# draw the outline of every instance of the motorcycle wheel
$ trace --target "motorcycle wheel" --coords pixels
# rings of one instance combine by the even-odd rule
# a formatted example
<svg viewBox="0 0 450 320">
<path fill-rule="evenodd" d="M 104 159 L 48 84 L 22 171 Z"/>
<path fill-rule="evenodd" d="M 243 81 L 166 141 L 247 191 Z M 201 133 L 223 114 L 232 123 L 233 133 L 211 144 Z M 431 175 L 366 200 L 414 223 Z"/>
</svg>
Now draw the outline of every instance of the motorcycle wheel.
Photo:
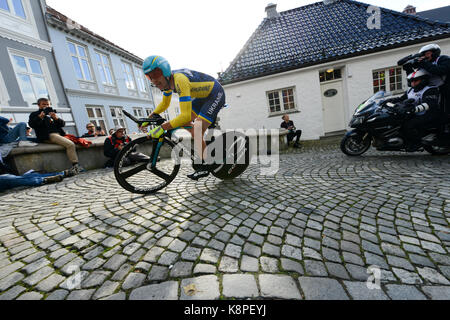
<svg viewBox="0 0 450 320">
<path fill-rule="evenodd" d="M 364 139 L 364 137 L 360 135 L 355 135 L 351 136 L 345 136 L 341 143 L 341 149 L 343 153 L 349 156 L 360 156 L 369 150 L 371 143 L 371 139 L 368 138 Z"/>
<path fill-rule="evenodd" d="M 424 149 L 429 153 L 433 155 L 437 155 L 442 156 L 450 154 L 450 148 L 448 147 L 427 146 L 424 146 Z"/>
</svg>

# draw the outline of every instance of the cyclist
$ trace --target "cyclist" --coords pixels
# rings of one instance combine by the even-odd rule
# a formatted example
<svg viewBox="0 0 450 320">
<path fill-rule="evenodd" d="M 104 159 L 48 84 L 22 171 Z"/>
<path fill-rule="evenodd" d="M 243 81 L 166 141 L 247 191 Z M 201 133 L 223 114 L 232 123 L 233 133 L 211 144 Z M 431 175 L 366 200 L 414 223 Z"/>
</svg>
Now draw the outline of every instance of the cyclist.
<svg viewBox="0 0 450 320">
<path fill-rule="evenodd" d="M 143 71 L 152 84 L 163 92 L 163 100 L 160 104 L 150 116 L 151 118 L 155 114 L 160 114 L 167 110 L 170 105 L 173 92 L 179 95 L 181 114 L 174 119 L 150 131 L 148 135 L 155 139 L 160 138 L 166 131 L 184 126 L 192 126 L 193 121 L 193 128 L 189 130 L 197 146 L 201 145 L 202 150 L 196 150 L 202 159 L 203 163 L 199 165 L 194 173 L 188 176 L 190 179 L 195 180 L 209 176 L 211 166 L 205 163 L 204 158 L 204 152 L 206 148 L 206 144 L 204 140 L 204 135 L 206 131 L 216 120 L 218 114 L 225 104 L 225 93 L 223 88 L 218 81 L 209 75 L 188 69 L 184 69 L 172 71 L 169 63 L 164 57 L 154 55 L 147 58 L 143 64 Z M 143 123 L 144 128 L 149 124 Z"/>
</svg>

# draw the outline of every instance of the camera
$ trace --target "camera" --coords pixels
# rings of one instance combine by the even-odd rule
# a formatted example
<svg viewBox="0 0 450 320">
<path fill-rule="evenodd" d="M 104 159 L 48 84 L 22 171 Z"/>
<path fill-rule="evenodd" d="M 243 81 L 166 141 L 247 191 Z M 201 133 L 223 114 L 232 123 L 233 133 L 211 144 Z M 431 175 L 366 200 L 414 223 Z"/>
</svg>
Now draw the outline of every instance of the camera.
<svg viewBox="0 0 450 320">
<path fill-rule="evenodd" d="M 52 113 L 56 113 L 56 110 L 52 109 L 54 108 L 49 107 L 47 109 L 46 107 L 43 111 L 47 117 L 50 113 L 54 112 Z"/>
</svg>

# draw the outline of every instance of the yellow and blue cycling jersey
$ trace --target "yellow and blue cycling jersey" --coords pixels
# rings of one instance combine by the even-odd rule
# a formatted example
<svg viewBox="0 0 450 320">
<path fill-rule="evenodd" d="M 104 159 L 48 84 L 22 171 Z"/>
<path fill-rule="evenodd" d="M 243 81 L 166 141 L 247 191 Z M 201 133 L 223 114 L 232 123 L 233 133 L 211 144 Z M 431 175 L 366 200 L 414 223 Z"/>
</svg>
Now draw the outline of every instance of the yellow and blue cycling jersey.
<svg viewBox="0 0 450 320">
<path fill-rule="evenodd" d="M 187 69 L 173 71 L 175 87 L 175 92 L 180 96 L 180 108 L 181 114 L 170 122 L 173 128 L 177 128 L 190 122 L 192 112 L 198 117 L 203 119 L 209 123 L 214 123 L 219 112 L 225 106 L 225 93 L 219 82 L 211 76 L 195 71 Z M 157 114 L 160 114 L 167 110 L 170 105 L 173 92 L 170 90 L 164 92 L 163 100 L 159 106 L 153 111 Z"/>
</svg>

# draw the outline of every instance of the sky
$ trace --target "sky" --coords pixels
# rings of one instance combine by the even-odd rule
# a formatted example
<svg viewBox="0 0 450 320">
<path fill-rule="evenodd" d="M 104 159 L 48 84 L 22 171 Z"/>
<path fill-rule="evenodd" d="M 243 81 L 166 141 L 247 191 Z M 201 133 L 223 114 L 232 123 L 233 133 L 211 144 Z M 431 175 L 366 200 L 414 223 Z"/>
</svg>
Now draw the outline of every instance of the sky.
<svg viewBox="0 0 450 320">
<path fill-rule="evenodd" d="M 168 59 L 174 69 L 187 68 L 209 74 L 216 77 L 218 72 L 225 71 L 266 16 L 265 8 L 270 3 L 276 3 L 278 12 L 297 8 L 319 0 L 166 0 L 79 0 L 75 1 L 59 0 L 46 0 L 47 4 L 85 27 L 143 59 L 151 55 L 159 55 Z M 363 0 L 363 2 L 401 12 L 409 4 L 416 6 L 418 12 L 449 5 L 449 0 Z"/>
</svg>

